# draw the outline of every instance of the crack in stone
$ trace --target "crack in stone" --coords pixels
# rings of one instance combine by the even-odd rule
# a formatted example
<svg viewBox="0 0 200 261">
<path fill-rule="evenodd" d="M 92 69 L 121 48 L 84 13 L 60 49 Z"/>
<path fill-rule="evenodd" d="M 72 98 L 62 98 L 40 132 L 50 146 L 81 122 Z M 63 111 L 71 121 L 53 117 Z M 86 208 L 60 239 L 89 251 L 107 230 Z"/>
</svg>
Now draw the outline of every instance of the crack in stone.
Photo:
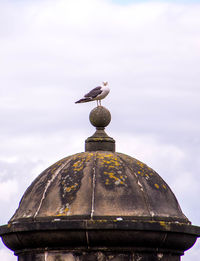
<svg viewBox="0 0 200 261">
<path fill-rule="evenodd" d="M 68 163 L 68 161 L 64 163 L 55 171 L 55 173 L 51 176 L 53 177 L 49 180 L 48 181 L 45 187 L 40 203 L 37 210 L 36 211 L 34 217 L 35 218 L 38 214 L 41 208 L 41 207 L 46 195 L 46 193 L 48 189 L 54 180 L 60 172 Z"/>
</svg>

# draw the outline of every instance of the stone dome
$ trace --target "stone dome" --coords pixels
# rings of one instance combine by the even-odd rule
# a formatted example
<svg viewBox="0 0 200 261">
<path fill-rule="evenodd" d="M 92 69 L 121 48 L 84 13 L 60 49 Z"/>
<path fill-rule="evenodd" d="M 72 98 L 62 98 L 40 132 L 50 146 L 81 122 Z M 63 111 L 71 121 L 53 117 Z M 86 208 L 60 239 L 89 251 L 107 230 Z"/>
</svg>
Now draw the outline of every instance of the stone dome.
<svg viewBox="0 0 200 261">
<path fill-rule="evenodd" d="M 176 221 L 184 223 L 190 223 L 181 210 L 175 196 L 169 187 L 161 177 L 152 169 L 140 161 L 124 154 L 110 151 L 85 151 L 65 158 L 57 162 L 45 170 L 37 177 L 26 191 L 15 214 L 9 222 L 15 222 L 25 220 L 54 219 L 96 219 L 107 220 L 111 219 L 120 220 L 126 219 L 133 220 L 151 220 Z"/>
<path fill-rule="evenodd" d="M 98 151 L 96 152 L 86 152 L 80 153 L 64 158 L 51 166 L 39 175 L 26 191 L 21 201 L 18 209 L 10 221 L 12 222 L 23 219 L 31 219 L 54 218 L 67 219 L 71 218 L 76 219 L 120 219 L 138 219 L 179 221 L 188 223 L 189 222 L 183 214 L 173 193 L 169 187 L 161 177 L 152 169 L 145 164 L 131 157 L 124 154 L 110 152 Z"/>
</svg>

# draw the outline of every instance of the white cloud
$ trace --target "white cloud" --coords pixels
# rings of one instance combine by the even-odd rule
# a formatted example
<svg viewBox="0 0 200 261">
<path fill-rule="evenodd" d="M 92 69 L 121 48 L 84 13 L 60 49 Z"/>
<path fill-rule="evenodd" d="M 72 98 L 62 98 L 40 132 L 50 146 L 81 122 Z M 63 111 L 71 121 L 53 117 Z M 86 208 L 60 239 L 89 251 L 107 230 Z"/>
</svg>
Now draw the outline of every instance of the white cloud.
<svg viewBox="0 0 200 261">
<path fill-rule="evenodd" d="M 182 258 L 183 261 L 191 261 L 198 260 L 200 255 L 200 250 L 199 246 L 200 240 L 198 239 L 196 243 L 192 248 L 193 249 L 188 250 Z"/>
<path fill-rule="evenodd" d="M 15 257 L 14 254 L 9 251 L 8 251 L 5 249 L 0 249 L 0 260 L 5 261 L 16 261 L 17 259 L 16 255 Z"/>
<path fill-rule="evenodd" d="M 126 153 L 131 155 L 135 155 L 134 157 L 143 159 L 140 159 L 148 164 L 154 165 L 158 170 L 163 168 L 163 162 L 168 162 L 171 166 L 171 170 L 176 165 L 180 165 L 184 161 L 186 156 L 185 155 L 184 151 L 182 150 L 178 147 L 172 144 L 166 144 L 158 140 L 155 136 L 149 135 L 138 135 L 137 133 L 133 133 L 131 136 L 130 133 L 123 133 L 125 134 L 120 133 L 120 135 L 117 139 L 117 144 L 120 149 L 120 151 L 125 151 Z M 127 146 L 128 144 L 132 144 L 132 146 Z"/>
<path fill-rule="evenodd" d="M 35 79 L 31 79 L 33 83 L 39 80 L 45 81 L 44 76 L 45 78 L 50 70 L 55 73 L 48 75 L 49 79 L 53 79 L 54 84 L 58 80 L 58 76 L 71 78 L 76 76 L 78 71 L 79 77 L 88 76 L 95 73 L 92 77 L 99 74 L 105 74 L 114 77 L 115 71 L 121 72 L 122 76 L 127 73 L 138 73 L 142 72 L 149 76 L 149 74 L 154 77 L 155 72 L 164 74 L 171 72 L 172 68 L 176 68 L 176 71 L 184 67 L 192 55 L 193 59 L 198 54 L 194 51 L 198 48 L 196 40 L 198 36 L 195 32 L 191 35 L 190 31 L 185 28 L 185 22 L 181 21 L 188 16 L 188 5 L 177 5 L 162 3 L 149 3 L 137 4 L 127 7 L 121 7 L 96 0 L 94 1 L 60 1 L 48 3 L 42 2 L 36 5 L 29 2 L 21 9 L 22 15 L 18 14 L 19 21 L 14 21 L 20 24 L 13 29 L 17 33 L 9 45 L 7 41 L 4 41 L 2 56 L 8 58 L 3 60 L 3 68 L 5 72 L 10 73 L 8 69 L 14 69 L 16 78 L 24 76 L 26 81 L 35 75 Z M 196 12 L 195 7 L 190 8 L 190 16 L 195 16 Z M 198 29 L 198 25 L 200 19 L 196 18 L 198 22 L 192 27 Z M 15 8 L 11 8 L 10 15 L 16 12 Z"/>
<path fill-rule="evenodd" d="M 14 195 L 15 197 L 15 195 L 18 191 L 18 182 L 16 180 L 12 180 L 11 179 L 1 182 L 0 183 L 0 201 L 2 201 L 9 202 Z"/>
</svg>

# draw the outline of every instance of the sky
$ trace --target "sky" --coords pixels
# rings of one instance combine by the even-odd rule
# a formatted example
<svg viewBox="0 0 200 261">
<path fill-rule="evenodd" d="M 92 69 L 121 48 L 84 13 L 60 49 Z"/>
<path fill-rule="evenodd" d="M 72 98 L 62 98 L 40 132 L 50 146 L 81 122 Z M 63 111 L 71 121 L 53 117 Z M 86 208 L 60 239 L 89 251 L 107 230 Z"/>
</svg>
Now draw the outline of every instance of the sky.
<svg viewBox="0 0 200 261">
<path fill-rule="evenodd" d="M 199 173 L 200 165 L 200 72 L 200 1 L 160 1 L 78 0 L 27 0 L 1 0 L 0 5 L 0 142 L 0 224 L 6 224 L 16 209 L 23 194 L 32 181 L 46 168 L 60 159 L 78 152 L 84 151 L 84 140 L 95 132 L 89 122 L 88 115 L 97 103 L 76 104 L 73 103 L 93 88 L 108 80 L 111 92 L 101 103 L 111 111 L 112 121 L 105 131 L 115 139 L 117 151 L 130 155 L 144 162 L 158 172 L 174 191 L 184 213 L 194 225 L 200 225 L 200 210 L 199 195 L 200 177 Z M 182 257 L 182 261 L 195 261 L 200 255 L 200 240 L 197 244 Z M 16 261 L 17 257 L 1 243 L 0 248 L 0 260 L 9 261 Z"/>
</svg>

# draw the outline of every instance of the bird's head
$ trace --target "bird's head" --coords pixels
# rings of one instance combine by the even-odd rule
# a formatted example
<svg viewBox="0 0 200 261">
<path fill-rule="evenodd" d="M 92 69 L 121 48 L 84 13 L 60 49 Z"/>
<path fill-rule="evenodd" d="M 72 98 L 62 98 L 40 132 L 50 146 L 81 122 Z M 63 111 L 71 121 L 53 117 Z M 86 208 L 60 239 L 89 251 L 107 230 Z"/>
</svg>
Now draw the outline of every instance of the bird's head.
<svg viewBox="0 0 200 261">
<path fill-rule="evenodd" d="M 105 80 L 103 83 L 103 86 L 107 86 L 108 84 L 107 80 L 106 82 Z"/>
</svg>

